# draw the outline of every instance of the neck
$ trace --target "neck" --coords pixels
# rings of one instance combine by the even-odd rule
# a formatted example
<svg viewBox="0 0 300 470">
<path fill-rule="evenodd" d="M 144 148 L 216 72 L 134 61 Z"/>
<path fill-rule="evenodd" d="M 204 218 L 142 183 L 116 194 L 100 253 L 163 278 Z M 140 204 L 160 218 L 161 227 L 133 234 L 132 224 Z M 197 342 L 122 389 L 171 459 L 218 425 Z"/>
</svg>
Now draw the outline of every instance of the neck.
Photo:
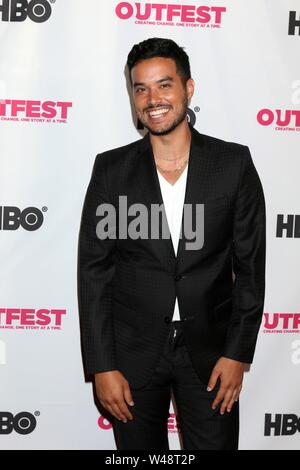
<svg viewBox="0 0 300 470">
<path fill-rule="evenodd" d="M 163 157 L 175 159 L 181 157 L 186 153 L 189 148 L 191 141 L 191 132 L 187 120 L 185 120 L 177 126 L 173 131 L 166 135 L 161 136 L 157 136 L 150 134 L 150 139 L 154 155 L 164 158 Z"/>
</svg>

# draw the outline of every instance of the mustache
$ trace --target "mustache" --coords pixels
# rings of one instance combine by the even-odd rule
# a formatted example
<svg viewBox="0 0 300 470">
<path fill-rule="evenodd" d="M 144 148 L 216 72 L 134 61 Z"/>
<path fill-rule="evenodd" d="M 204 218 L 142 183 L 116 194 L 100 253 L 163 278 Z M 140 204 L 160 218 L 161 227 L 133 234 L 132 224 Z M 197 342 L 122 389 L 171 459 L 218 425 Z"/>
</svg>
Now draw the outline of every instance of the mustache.
<svg viewBox="0 0 300 470">
<path fill-rule="evenodd" d="M 143 110 L 145 111 L 143 112 L 148 112 L 146 111 L 162 108 L 167 108 L 171 109 L 173 107 L 169 105 L 160 104 L 160 105 L 153 106 L 149 106 Z"/>
</svg>

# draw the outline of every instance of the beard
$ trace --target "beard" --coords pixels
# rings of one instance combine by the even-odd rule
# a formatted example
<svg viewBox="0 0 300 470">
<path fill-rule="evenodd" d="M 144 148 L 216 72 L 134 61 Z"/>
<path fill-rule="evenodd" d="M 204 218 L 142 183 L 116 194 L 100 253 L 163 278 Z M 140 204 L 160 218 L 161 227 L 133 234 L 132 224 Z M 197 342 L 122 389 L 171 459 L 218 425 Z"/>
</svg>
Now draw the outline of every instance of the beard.
<svg viewBox="0 0 300 470">
<path fill-rule="evenodd" d="M 162 136 L 166 135 L 170 133 L 180 124 L 187 118 L 188 100 L 186 96 L 182 105 L 182 108 L 178 115 L 174 118 L 173 122 L 166 127 L 166 128 L 159 130 L 155 130 L 150 127 L 149 124 L 139 117 L 139 119 L 143 125 L 150 133 L 151 134 L 157 136 Z"/>
</svg>

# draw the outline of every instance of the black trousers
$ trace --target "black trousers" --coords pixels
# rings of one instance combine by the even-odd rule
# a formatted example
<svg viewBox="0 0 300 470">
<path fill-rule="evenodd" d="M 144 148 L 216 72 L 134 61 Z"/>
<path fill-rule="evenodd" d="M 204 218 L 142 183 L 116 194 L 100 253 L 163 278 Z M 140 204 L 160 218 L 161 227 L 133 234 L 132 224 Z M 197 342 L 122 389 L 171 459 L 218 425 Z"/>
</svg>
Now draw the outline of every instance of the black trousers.
<svg viewBox="0 0 300 470">
<path fill-rule="evenodd" d="M 185 345 L 180 320 L 170 323 L 170 329 L 163 353 L 149 383 L 141 389 L 131 389 L 135 406 L 129 407 L 134 419 L 125 423 L 113 417 L 113 426 L 117 449 L 122 450 L 169 450 L 168 433 L 168 421 L 171 396 L 173 390 L 179 420 L 180 438 L 183 450 L 237 450 L 238 446 L 239 424 L 239 403 L 235 403 L 231 412 L 220 416 L 219 407 L 214 411 L 210 408 L 218 390 L 207 392 L 207 385 L 200 380 L 191 362 L 188 351 Z"/>
</svg>

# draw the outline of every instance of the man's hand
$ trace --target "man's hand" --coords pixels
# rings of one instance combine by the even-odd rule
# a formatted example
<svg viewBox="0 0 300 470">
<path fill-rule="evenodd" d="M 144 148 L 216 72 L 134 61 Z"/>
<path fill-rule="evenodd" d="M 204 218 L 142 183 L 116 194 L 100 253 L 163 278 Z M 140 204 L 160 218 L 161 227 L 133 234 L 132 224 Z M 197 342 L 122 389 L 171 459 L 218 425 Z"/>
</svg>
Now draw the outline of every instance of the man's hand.
<svg viewBox="0 0 300 470">
<path fill-rule="evenodd" d="M 128 408 L 127 405 L 133 406 L 134 404 L 128 382 L 125 378 L 122 373 L 117 370 L 112 370 L 114 371 L 103 372 L 95 374 L 95 383 L 97 396 L 100 402 L 112 415 L 126 423 L 128 418 L 132 421 L 133 417 Z"/>
<path fill-rule="evenodd" d="M 230 412 L 235 401 L 238 401 L 239 395 L 242 388 L 242 384 L 245 364 L 241 362 L 223 357 L 221 357 L 216 364 L 211 375 L 208 385 L 207 390 L 212 391 L 215 387 L 219 377 L 221 382 L 220 388 L 212 405 L 212 409 L 215 410 L 222 401 L 220 412 L 223 415 L 225 411 Z"/>
</svg>

